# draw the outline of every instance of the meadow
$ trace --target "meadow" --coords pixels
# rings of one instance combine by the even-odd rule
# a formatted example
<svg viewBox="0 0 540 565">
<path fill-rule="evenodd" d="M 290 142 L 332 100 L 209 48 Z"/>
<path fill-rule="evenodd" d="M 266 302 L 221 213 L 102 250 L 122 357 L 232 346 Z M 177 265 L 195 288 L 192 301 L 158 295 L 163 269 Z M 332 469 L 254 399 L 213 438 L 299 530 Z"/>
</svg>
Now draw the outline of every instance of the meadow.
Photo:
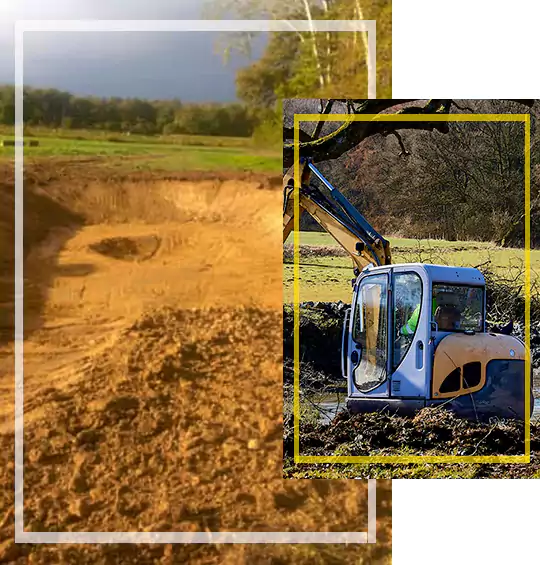
<svg viewBox="0 0 540 565">
<path fill-rule="evenodd" d="M 44 128 L 33 128 L 25 133 L 25 139 L 38 140 L 38 147 L 24 147 L 25 160 L 34 161 L 54 157 L 71 158 L 75 159 L 93 157 L 107 165 L 117 169 L 179 171 L 246 171 L 276 173 L 281 170 L 281 156 L 279 152 L 256 146 L 251 138 L 243 138 L 212 136 L 156 135 L 142 135 L 86 130 L 55 130 Z M 14 150 L 13 146 L 4 147 L 0 146 L 0 161 L 14 159 Z M 12 128 L 2 128 L 0 132 L 0 140 L 10 140 L 14 139 Z"/>
<path fill-rule="evenodd" d="M 392 260 L 393 264 L 416 262 L 476 267 L 483 271 L 488 270 L 507 280 L 515 281 L 516 287 L 523 285 L 523 278 L 525 254 L 523 249 L 499 247 L 489 242 L 453 241 L 429 239 L 420 240 L 395 237 L 388 237 L 392 251 Z M 348 303 L 351 298 L 352 261 L 346 256 L 332 256 L 340 247 L 329 234 L 321 232 L 301 232 L 300 237 L 301 252 L 300 267 L 300 301 L 342 301 Z M 293 266 L 290 252 L 284 262 L 284 301 L 288 303 L 293 301 Z M 540 250 L 531 250 L 531 279 L 533 286 L 540 282 Z M 293 241 L 292 233 L 286 243 L 292 245 Z"/>
</svg>

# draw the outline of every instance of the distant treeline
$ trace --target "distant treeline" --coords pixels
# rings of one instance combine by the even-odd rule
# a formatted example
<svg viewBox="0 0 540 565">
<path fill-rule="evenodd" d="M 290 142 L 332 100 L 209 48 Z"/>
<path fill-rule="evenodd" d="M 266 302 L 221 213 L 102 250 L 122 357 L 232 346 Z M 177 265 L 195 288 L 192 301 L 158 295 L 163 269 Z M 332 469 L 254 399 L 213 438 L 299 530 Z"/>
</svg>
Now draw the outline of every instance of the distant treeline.
<svg viewBox="0 0 540 565">
<path fill-rule="evenodd" d="M 143 134 L 170 134 L 211 135 L 247 137 L 252 136 L 256 123 L 255 116 L 244 105 L 236 103 L 223 104 L 211 103 L 200 104 L 184 103 L 179 100 L 152 100 L 112 98 L 82 97 L 54 89 L 43 89 L 25 88 L 24 93 L 23 117 L 26 125 L 73 129 L 99 129 L 117 132 L 126 131 Z M 0 86 L 0 124 L 12 125 L 15 120 L 14 86 Z"/>
</svg>

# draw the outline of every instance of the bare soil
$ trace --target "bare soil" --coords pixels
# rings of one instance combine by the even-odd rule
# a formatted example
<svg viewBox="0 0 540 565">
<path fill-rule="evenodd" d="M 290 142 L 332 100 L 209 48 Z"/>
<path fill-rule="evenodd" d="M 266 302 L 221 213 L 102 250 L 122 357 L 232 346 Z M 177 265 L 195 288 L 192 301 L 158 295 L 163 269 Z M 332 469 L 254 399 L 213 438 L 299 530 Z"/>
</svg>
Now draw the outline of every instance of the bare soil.
<svg viewBox="0 0 540 565">
<path fill-rule="evenodd" d="M 89 174 L 91 163 L 59 161 L 27 167 L 24 200 L 24 524 L 27 531 L 353 531 L 366 529 L 366 482 L 282 479 L 282 282 L 281 193 L 273 179 L 188 175 L 140 174 L 122 177 L 99 169 Z M 34 546 L 13 544 L 13 413 L 14 391 L 13 354 L 13 171 L 0 171 L 0 292 L 0 563 L 388 563 L 390 551 L 390 481 L 378 482 L 378 544 L 368 546 L 190 545 L 84 545 Z"/>
</svg>

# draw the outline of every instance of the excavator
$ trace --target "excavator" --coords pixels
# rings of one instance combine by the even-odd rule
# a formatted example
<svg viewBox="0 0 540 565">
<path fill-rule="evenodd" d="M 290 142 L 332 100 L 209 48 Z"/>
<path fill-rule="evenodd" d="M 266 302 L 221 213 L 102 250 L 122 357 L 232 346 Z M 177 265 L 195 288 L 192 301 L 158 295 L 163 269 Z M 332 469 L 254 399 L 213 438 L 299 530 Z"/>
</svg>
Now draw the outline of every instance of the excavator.
<svg viewBox="0 0 540 565">
<path fill-rule="evenodd" d="M 400 415 L 412 415 L 422 408 L 443 405 L 460 417 L 480 421 L 488 421 L 492 418 L 525 420 L 526 409 L 532 415 L 533 403 L 532 387 L 526 391 L 525 381 L 526 345 L 516 337 L 488 331 L 486 320 L 486 285 L 482 273 L 476 268 L 447 266 L 422 263 L 392 264 L 390 244 L 319 170 L 309 158 L 300 158 L 299 214 L 306 212 L 343 247 L 352 259 L 354 274 L 351 307 L 345 311 L 342 335 L 341 372 L 347 383 L 347 409 L 353 413 L 387 410 Z M 284 244 L 294 227 L 294 176 L 292 167 L 284 175 L 283 240 Z M 323 185 L 324 192 L 312 182 L 313 175 Z"/>
</svg>

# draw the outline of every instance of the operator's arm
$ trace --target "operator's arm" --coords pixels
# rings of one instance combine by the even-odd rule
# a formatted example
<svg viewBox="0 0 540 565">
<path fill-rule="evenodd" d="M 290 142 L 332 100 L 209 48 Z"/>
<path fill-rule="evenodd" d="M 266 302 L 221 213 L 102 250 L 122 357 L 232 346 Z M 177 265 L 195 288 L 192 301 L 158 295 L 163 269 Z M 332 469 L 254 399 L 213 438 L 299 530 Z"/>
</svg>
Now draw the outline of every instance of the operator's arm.
<svg viewBox="0 0 540 565">
<path fill-rule="evenodd" d="M 405 336 L 412 336 L 415 332 L 418 325 L 419 318 L 421 310 L 421 304 L 418 304 L 414 310 L 406 324 L 400 328 L 400 335 Z M 436 300 L 432 298 L 432 316 L 434 318 L 437 307 Z"/>
<path fill-rule="evenodd" d="M 418 323 L 420 312 L 421 305 L 419 304 L 414 310 L 406 324 L 401 327 L 400 332 L 401 336 L 411 336 L 415 333 Z"/>
</svg>

